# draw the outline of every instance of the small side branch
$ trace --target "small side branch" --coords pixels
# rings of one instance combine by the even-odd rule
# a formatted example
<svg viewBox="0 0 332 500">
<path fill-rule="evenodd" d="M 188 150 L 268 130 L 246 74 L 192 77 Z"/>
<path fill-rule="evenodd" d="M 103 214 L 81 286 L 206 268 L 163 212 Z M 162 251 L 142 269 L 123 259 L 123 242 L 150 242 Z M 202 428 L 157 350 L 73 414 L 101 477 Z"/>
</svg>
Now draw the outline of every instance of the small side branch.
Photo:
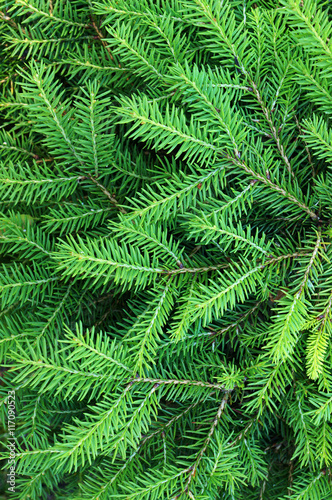
<svg viewBox="0 0 332 500">
<path fill-rule="evenodd" d="M 308 157 L 309 164 L 311 165 L 313 177 L 314 179 L 316 176 L 316 174 L 310 151 L 306 142 L 303 137 L 302 138 L 304 143 L 306 152 Z M 295 120 L 299 131 L 301 135 L 302 137 L 303 136 L 303 131 L 298 119 L 296 115 L 295 116 Z"/>
<path fill-rule="evenodd" d="M 260 94 L 256 84 L 253 82 L 251 82 L 256 98 L 269 125 L 271 132 L 273 138 L 276 144 L 281 157 L 286 165 L 288 171 L 294 179 L 294 173 L 292 170 L 290 162 L 287 156 L 279 136 L 279 132 L 274 125 L 270 112 L 266 106 Z"/>
<path fill-rule="evenodd" d="M 272 190 L 277 192 L 295 204 L 303 210 L 310 216 L 312 220 L 319 220 L 319 216 L 308 207 L 304 203 L 300 201 L 293 195 L 278 185 L 273 183 L 269 178 L 265 177 L 261 174 L 251 169 L 247 164 L 242 161 L 227 154 L 226 157 L 229 161 L 246 171 L 250 175 L 254 178 L 253 183 L 259 181 L 266 185 Z"/>
<path fill-rule="evenodd" d="M 231 263 L 227 264 L 223 263 L 224 264 L 217 264 L 217 265 L 198 268 L 185 268 L 185 267 L 177 269 L 167 270 L 163 270 L 163 274 L 170 275 L 176 274 L 189 273 L 206 272 L 215 270 L 226 269 L 230 267 Z M 292 258 L 297 258 L 303 256 L 312 255 L 306 251 L 301 252 L 297 252 L 290 254 L 281 255 L 277 257 L 273 257 L 261 264 L 262 269 L 267 265 L 272 264 L 281 260 Z M 241 262 L 233 262 L 232 264 L 235 266 L 241 266 Z M 258 258 L 256 262 L 262 262 Z"/>
<path fill-rule="evenodd" d="M 185 485 L 184 492 L 192 499 L 192 494 L 189 489 L 191 483 L 194 478 L 199 465 L 208 447 L 215 430 L 220 420 L 226 406 L 228 399 L 229 393 L 227 392 L 223 398 L 208 434 L 204 442 L 203 446 L 198 455 L 192 467 L 190 467 L 190 473 Z"/>
<path fill-rule="evenodd" d="M 101 183 L 96 180 L 93 176 L 89 174 L 87 178 L 90 180 L 101 189 L 101 191 L 105 194 L 112 204 L 113 204 L 118 208 L 121 213 L 126 214 L 127 212 L 124 208 L 120 206 L 118 202 Z"/>
<path fill-rule="evenodd" d="M 224 386 L 218 384 L 214 384 L 207 382 L 191 380 L 181 379 L 180 380 L 174 379 L 170 379 L 162 380 L 164 379 L 159 379 L 145 378 L 137 377 L 131 381 L 131 384 L 136 383 L 149 383 L 159 385 L 181 385 L 196 386 L 216 389 L 221 390 L 225 390 Z"/>
<path fill-rule="evenodd" d="M 263 302 L 263 300 L 257 302 L 253 308 L 249 309 L 240 319 L 224 328 L 217 330 L 215 330 L 211 328 L 211 332 L 210 335 L 214 337 L 217 336 L 221 335 L 225 333 L 235 327 L 239 325 L 249 316 L 254 313 L 257 309 Z"/>
</svg>

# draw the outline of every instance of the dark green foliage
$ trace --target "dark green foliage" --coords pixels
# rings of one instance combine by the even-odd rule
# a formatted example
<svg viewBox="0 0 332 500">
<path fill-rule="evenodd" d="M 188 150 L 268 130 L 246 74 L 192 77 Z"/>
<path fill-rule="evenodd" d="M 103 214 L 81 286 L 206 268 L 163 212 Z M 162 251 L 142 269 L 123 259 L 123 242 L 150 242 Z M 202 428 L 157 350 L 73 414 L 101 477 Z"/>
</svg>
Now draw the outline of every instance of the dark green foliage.
<svg viewBox="0 0 332 500">
<path fill-rule="evenodd" d="M 1 406 L 3 455 L 8 460 L 7 406 L 9 390 L 16 390 L 16 491 L 7 495 L 14 499 L 159 500 L 332 500 L 332 346 L 331 342 L 332 270 L 331 262 L 332 138 L 329 116 L 332 110 L 332 27 L 330 2 L 310 0 L 253 1 L 235 0 L 1 0 L 0 205 L 0 293 Z"/>
</svg>

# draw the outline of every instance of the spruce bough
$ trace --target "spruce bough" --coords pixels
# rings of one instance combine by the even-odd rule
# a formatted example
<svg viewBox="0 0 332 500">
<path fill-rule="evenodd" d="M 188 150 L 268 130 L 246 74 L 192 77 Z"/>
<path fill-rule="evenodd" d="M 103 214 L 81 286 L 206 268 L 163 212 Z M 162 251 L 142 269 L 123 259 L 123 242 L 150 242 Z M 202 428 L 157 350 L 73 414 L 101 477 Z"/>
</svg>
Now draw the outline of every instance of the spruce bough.
<svg viewBox="0 0 332 500">
<path fill-rule="evenodd" d="M 329 3 L 310 0 L 253 1 L 175 0 L 128 0 L 74 1 L 19 0 L 1 2 L 1 27 L 0 230 L 1 255 L 0 292 L 1 407 L 3 456 L 8 460 L 7 406 L 9 390 L 16 390 L 16 489 L 7 496 L 14 499 L 247 500 L 331 500 L 332 427 L 331 324 L 332 290 L 331 244 L 332 140 L 329 118 L 332 108 L 332 23 Z"/>
</svg>

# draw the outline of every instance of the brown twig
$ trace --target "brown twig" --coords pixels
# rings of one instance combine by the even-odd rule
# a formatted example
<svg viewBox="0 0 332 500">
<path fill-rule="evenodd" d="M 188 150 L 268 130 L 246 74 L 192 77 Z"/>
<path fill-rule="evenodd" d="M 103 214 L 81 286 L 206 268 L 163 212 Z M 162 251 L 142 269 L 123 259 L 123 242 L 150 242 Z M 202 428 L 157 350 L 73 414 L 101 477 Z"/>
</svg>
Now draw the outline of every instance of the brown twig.
<svg viewBox="0 0 332 500">
<path fill-rule="evenodd" d="M 45 162 L 52 162 L 55 160 L 52 158 L 49 158 L 45 159 L 37 159 L 36 162 L 37 164 Z"/>
<path fill-rule="evenodd" d="M 114 58 L 109 47 L 104 39 L 103 35 L 99 29 L 95 22 L 91 16 L 91 24 L 95 31 L 96 31 L 97 35 L 98 38 L 107 52 L 111 60 L 114 61 Z M 120 65 L 119 65 L 120 67 L 122 66 Z"/>
</svg>

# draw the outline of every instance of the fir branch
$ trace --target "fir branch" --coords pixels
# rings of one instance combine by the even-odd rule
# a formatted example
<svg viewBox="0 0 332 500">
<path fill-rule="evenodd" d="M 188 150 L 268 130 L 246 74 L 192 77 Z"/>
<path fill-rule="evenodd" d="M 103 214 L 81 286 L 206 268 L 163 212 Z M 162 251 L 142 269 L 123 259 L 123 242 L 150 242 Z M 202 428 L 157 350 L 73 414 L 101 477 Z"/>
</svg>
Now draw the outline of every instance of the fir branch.
<svg viewBox="0 0 332 500">
<path fill-rule="evenodd" d="M 87 24 L 81 23 L 67 19 L 68 18 L 55 16 L 54 17 L 52 5 L 52 1 L 50 4 L 50 8 L 49 13 L 43 10 L 38 8 L 32 3 L 27 0 L 17 0 L 16 4 L 26 8 L 28 12 L 33 12 L 39 16 L 50 20 L 54 22 L 62 23 L 66 25 L 79 27 L 80 28 L 87 28 L 88 26 Z"/>
<path fill-rule="evenodd" d="M 307 143 L 304 138 L 304 133 L 299 121 L 296 115 L 294 116 L 296 123 L 297 127 L 304 142 L 305 146 L 305 151 L 306 151 L 309 163 L 311 165 L 313 177 L 314 179 L 316 176 L 316 174 L 314 164 L 313 165 L 311 154 Z"/>
<path fill-rule="evenodd" d="M 145 445 L 149 443 L 150 440 L 157 436 L 161 434 L 167 429 L 197 406 L 202 403 L 206 399 L 202 399 L 194 402 L 190 405 L 183 411 L 169 420 L 167 423 L 162 425 L 159 429 L 144 437 L 142 441 L 137 448 L 111 478 L 102 486 L 99 489 L 93 497 L 91 497 L 91 500 L 98 500 L 99 496 L 105 493 L 106 494 L 111 486 L 126 470 L 134 459 L 138 457 Z M 210 395 L 214 394 L 213 391 Z"/>
<path fill-rule="evenodd" d="M 297 340 L 297 334 L 303 325 L 305 312 L 304 294 L 312 269 L 319 254 L 319 249 L 321 245 L 321 232 L 318 232 L 317 239 L 302 279 L 299 285 L 297 292 L 291 300 L 287 299 L 282 317 L 279 314 L 270 334 L 270 339 L 266 347 L 271 350 L 271 354 L 275 363 L 285 359 L 290 356 L 293 351 L 294 346 Z"/>
<path fill-rule="evenodd" d="M 281 0 L 281 6 L 209 0 L 105 0 L 78 2 L 19 0 L 2 9 L 0 39 L 4 48 L 0 74 L 2 84 L 0 189 L 1 297 L 0 328 L 0 414 L 3 430 L 2 448 L 7 448 L 15 390 L 17 483 L 14 498 L 71 497 L 85 500 L 186 498 L 282 498 L 285 494 L 292 500 L 329 499 L 332 460 L 330 346 L 332 300 L 331 189 L 331 91 L 332 25 L 328 6 L 316 0 Z"/>
<path fill-rule="evenodd" d="M 214 266 L 210 266 L 198 268 L 185 268 L 185 267 L 178 269 L 162 271 L 168 275 L 188 273 L 193 273 L 195 274 L 201 272 L 205 272 L 229 268 L 233 263 L 236 267 L 241 266 L 241 261 L 235 261 L 235 262 L 224 264 L 226 263 L 218 264 Z M 265 266 L 279 261 L 285 259 L 292 259 L 292 258 L 296 259 L 302 256 L 311 255 L 306 251 L 299 251 L 292 254 L 286 254 L 275 257 L 264 262 L 260 267 L 260 269 L 264 269 Z M 257 258 L 257 262 L 261 261 Z"/>
<path fill-rule="evenodd" d="M 265 117 L 269 125 L 273 138 L 275 141 L 279 152 L 286 166 L 288 171 L 292 175 L 293 179 L 295 176 L 290 163 L 280 139 L 278 132 L 275 126 L 271 117 L 271 113 L 264 102 L 256 84 L 254 81 L 250 81 L 255 95 Z M 271 107 L 271 111 L 273 110 L 278 94 L 278 90 L 277 93 L 276 98 Z"/>
<path fill-rule="evenodd" d="M 237 327 L 259 308 L 263 301 L 258 301 L 253 308 L 249 309 L 245 314 L 241 315 L 240 319 L 224 328 L 216 330 L 215 330 L 211 328 L 211 330 L 208 334 L 211 336 L 217 336 L 222 335 L 226 333 L 230 330 Z"/>
<path fill-rule="evenodd" d="M 214 432 L 221 418 L 229 398 L 229 393 L 227 392 L 223 398 L 208 434 L 200 451 L 194 463 L 190 468 L 190 471 L 184 487 L 183 492 L 189 494 L 190 485 L 193 480 L 198 469 L 200 463 L 207 449 L 212 438 Z M 179 498 L 180 494 L 173 499 Z"/>
<path fill-rule="evenodd" d="M 62 299 L 42 329 L 40 333 L 36 337 L 34 344 L 36 344 L 45 333 L 50 326 L 55 320 L 57 316 L 61 313 L 62 309 L 65 305 L 67 299 L 70 294 L 72 288 L 74 284 L 72 283 L 70 284 L 69 284 L 68 288 Z"/>
<path fill-rule="evenodd" d="M 285 189 L 278 185 L 274 183 L 268 178 L 250 168 L 246 163 L 236 158 L 226 155 L 227 159 L 244 170 L 255 179 L 251 182 L 259 181 L 266 185 L 272 190 L 278 193 L 282 196 L 286 198 L 296 205 L 302 210 L 306 212 L 313 220 L 319 220 L 319 216 L 303 203 Z"/>
</svg>

